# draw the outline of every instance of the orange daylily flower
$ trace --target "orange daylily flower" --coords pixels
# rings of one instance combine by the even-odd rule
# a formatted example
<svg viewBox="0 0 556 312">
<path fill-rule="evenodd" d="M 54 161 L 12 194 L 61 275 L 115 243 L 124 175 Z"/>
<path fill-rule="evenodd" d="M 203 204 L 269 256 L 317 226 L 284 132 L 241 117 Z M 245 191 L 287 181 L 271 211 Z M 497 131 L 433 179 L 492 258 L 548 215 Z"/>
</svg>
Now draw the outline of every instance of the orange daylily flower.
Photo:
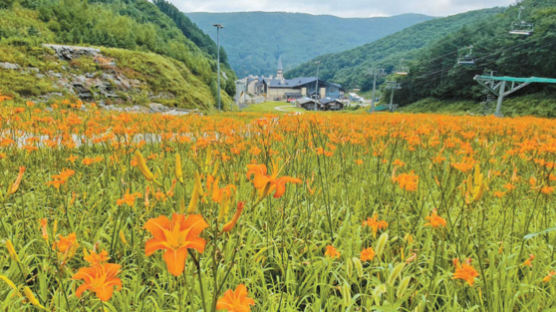
<svg viewBox="0 0 556 312">
<path fill-rule="evenodd" d="M 367 218 L 367 220 L 363 221 L 363 226 L 367 226 L 371 227 L 371 228 L 375 237 L 379 229 L 386 229 L 388 226 L 388 222 L 384 220 L 378 220 L 378 215 L 379 214 L 375 213 L 372 218 Z"/>
<path fill-rule="evenodd" d="M 52 181 L 48 182 L 49 185 L 51 185 L 57 189 L 59 189 L 61 185 L 65 184 L 69 178 L 75 174 L 75 171 L 70 169 L 64 169 L 60 174 L 52 176 Z"/>
<path fill-rule="evenodd" d="M 104 250 L 97 254 L 94 250 L 85 255 L 84 258 L 91 266 L 98 265 L 107 262 L 109 259 L 108 251 Z"/>
<path fill-rule="evenodd" d="M 233 194 L 236 189 L 235 185 L 230 184 L 226 186 L 221 188 L 219 185 L 219 178 L 215 178 L 211 175 L 208 175 L 206 181 L 206 187 L 208 195 L 210 195 L 212 201 L 216 203 L 222 203 L 231 199 Z"/>
<path fill-rule="evenodd" d="M 86 290 L 92 290 L 101 301 L 107 301 L 112 297 L 114 289 L 120 290 L 122 286 L 121 278 L 116 277 L 120 271 L 121 265 L 110 263 L 101 263 L 103 264 L 98 264 L 88 267 L 81 268 L 77 273 L 72 276 L 72 279 L 77 280 L 82 280 L 85 282 L 80 286 L 78 287 L 75 294 L 79 299 Z"/>
<path fill-rule="evenodd" d="M 330 245 L 329 244 L 326 248 L 325 256 L 332 258 L 339 258 L 340 256 L 340 254 L 334 246 Z"/>
<path fill-rule="evenodd" d="M 41 218 L 39 222 L 40 222 L 41 235 L 44 240 L 48 240 L 47 222 L 47 219 L 45 218 Z"/>
<path fill-rule="evenodd" d="M 549 195 L 553 193 L 555 189 L 555 187 L 547 186 L 545 186 L 541 188 L 541 192 L 546 195 Z"/>
<path fill-rule="evenodd" d="M 116 204 L 119 206 L 125 204 L 130 207 L 134 207 L 136 199 L 141 198 L 142 196 L 142 194 L 137 192 L 135 193 L 131 193 L 130 195 L 129 190 L 121 199 L 117 199 Z"/>
<path fill-rule="evenodd" d="M 467 282 L 469 286 L 472 286 L 474 282 L 475 278 L 479 276 L 479 274 L 471 265 L 471 260 L 469 257 L 464 263 L 460 263 L 458 258 L 454 259 L 453 260 L 453 264 L 455 268 L 452 279 L 461 279 Z"/>
<path fill-rule="evenodd" d="M 57 241 L 53 244 L 53 249 L 56 250 L 63 263 L 68 260 L 72 258 L 76 251 L 79 245 L 77 242 L 76 233 L 72 233 L 64 237 L 64 236 L 60 235 Z"/>
<path fill-rule="evenodd" d="M 391 178 L 394 183 L 398 183 L 399 187 L 407 191 L 408 191 L 412 192 L 417 190 L 418 186 L 419 178 L 420 177 L 413 172 L 415 171 L 410 171 L 412 172 L 399 174 L 399 175 Z"/>
<path fill-rule="evenodd" d="M 425 217 L 426 220 L 430 222 L 425 223 L 425 226 L 430 226 L 434 228 L 445 227 L 446 227 L 446 220 L 438 215 L 436 209 L 434 209 L 430 216 Z"/>
<path fill-rule="evenodd" d="M 229 222 L 224 225 L 222 231 L 224 232 L 228 232 L 232 230 L 235 226 L 244 208 L 244 202 L 239 202 L 235 213 L 233 217 Z"/>
<path fill-rule="evenodd" d="M 239 284 L 235 290 L 227 290 L 222 297 L 218 299 L 216 309 L 219 310 L 225 310 L 229 312 L 247 312 L 251 311 L 250 306 L 254 305 L 255 301 L 251 298 L 248 297 L 247 289 L 244 284 Z"/>
<path fill-rule="evenodd" d="M 153 238 L 147 241 L 145 245 L 145 252 L 146 256 L 150 256 L 158 250 L 165 250 L 163 258 L 166 263 L 168 271 L 175 276 L 180 276 L 184 270 L 188 252 L 188 249 L 194 249 L 201 253 L 203 253 L 205 247 L 206 241 L 199 236 L 204 229 L 209 227 L 201 215 L 191 215 L 187 216 L 174 213 L 171 220 L 164 215 L 159 217 L 148 220 L 143 227 L 152 234 Z"/>
<path fill-rule="evenodd" d="M 73 164 L 79 157 L 75 155 L 70 155 L 70 156 L 65 159 Z"/>
<path fill-rule="evenodd" d="M 555 277 L 556 275 L 556 271 L 552 270 L 554 271 L 549 272 L 543 279 L 542 281 L 545 283 L 551 282 L 550 281 L 554 275 Z"/>
<path fill-rule="evenodd" d="M 97 156 L 95 157 L 91 157 L 93 158 L 87 157 L 83 158 L 82 163 L 84 165 L 88 166 L 93 164 L 98 163 L 104 160 L 104 157 L 102 156 Z"/>
<path fill-rule="evenodd" d="M 525 266 L 532 267 L 532 261 L 534 260 L 535 256 L 536 255 L 530 254 L 528 259 L 525 260 L 522 264 L 522 266 Z"/>
<path fill-rule="evenodd" d="M 298 184 L 303 182 L 300 179 L 287 176 L 282 177 L 278 177 L 279 171 L 276 165 L 273 166 L 273 174 L 268 176 L 267 171 L 267 167 L 263 164 L 253 164 L 248 166 L 247 178 L 251 180 L 254 186 L 259 192 L 260 198 L 265 197 L 273 191 L 275 191 L 274 198 L 280 198 L 285 193 L 286 187 L 286 183 L 291 183 Z"/>
<path fill-rule="evenodd" d="M 360 260 L 363 261 L 369 261 L 373 260 L 375 256 L 375 252 L 372 246 L 361 251 L 360 256 Z"/>
</svg>

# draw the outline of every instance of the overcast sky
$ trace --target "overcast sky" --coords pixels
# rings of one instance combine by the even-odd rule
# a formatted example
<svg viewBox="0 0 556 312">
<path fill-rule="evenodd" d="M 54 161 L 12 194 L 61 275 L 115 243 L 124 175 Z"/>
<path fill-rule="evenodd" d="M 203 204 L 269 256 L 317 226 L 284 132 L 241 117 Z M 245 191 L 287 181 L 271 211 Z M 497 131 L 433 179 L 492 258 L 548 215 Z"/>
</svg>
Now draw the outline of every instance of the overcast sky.
<svg viewBox="0 0 556 312">
<path fill-rule="evenodd" d="M 407 13 L 420 13 L 435 16 L 447 16 L 471 10 L 500 6 L 505 6 L 515 3 L 517 0 L 386 0 L 270 0 L 168 0 L 184 12 L 228 12 L 251 11 L 271 11 L 300 12 L 314 14 L 327 14 L 345 17 L 358 17 L 389 16 Z"/>
</svg>

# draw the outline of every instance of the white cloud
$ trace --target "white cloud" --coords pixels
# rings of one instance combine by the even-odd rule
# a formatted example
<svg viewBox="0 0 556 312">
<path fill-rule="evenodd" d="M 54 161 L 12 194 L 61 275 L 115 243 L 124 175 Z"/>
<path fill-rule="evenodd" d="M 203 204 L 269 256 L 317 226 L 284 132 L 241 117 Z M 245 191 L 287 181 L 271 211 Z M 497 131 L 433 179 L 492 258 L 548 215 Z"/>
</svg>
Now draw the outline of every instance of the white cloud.
<svg viewBox="0 0 556 312">
<path fill-rule="evenodd" d="M 168 0 L 185 12 L 228 12 L 251 11 L 272 11 L 299 12 L 315 14 L 327 14 L 345 17 L 356 17 L 387 16 L 408 13 L 419 13 L 436 16 L 446 16 L 472 10 L 498 6 L 506 6 L 515 3 L 516 0 L 391 0 L 387 1 L 381 0 L 287 0 Z"/>
</svg>

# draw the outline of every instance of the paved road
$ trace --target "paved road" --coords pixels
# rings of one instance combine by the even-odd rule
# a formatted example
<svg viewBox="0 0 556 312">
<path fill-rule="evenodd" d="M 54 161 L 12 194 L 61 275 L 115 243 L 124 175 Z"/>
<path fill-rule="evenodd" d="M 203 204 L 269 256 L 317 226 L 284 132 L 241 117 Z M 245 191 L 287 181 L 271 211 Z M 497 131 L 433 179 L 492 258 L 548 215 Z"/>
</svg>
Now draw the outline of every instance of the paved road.
<svg viewBox="0 0 556 312">
<path fill-rule="evenodd" d="M 295 112 L 289 109 L 294 108 L 293 106 L 289 105 L 282 105 L 284 106 L 279 106 L 275 107 L 276 110 L 282 112 Z"/>
</svg>

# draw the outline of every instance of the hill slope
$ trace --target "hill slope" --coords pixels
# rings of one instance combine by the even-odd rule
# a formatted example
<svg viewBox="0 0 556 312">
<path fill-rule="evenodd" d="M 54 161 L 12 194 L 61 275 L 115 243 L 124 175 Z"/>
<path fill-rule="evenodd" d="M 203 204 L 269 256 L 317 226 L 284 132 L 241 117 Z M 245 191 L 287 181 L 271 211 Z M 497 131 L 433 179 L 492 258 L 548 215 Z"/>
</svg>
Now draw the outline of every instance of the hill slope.
<svg viewBox="0 0 556 312">
<path fill-rule="evenodd" d="M 525 0 L 520 3 L 525 9 L 523 13 L 523 19 L 534 24 L 534 32 L 528 37 L 508 33 L 519 12 L 518 6 L 512 6 L 500 14 L 481 23 L 469 26 L 445 37 L 421 53 L 414 63 L 408 76 L 400 80 L 403 88 L 398 94 L 402 105 L 410 103 L 430 96 L 442 99 L 468 99 L 481 100 L 486 98 L 486 90 L 473 81 L 473 77 L 478 74 L 494 72 L 497 76 L 536 77 L 556 77 L 556 0 Z M 474 65 L 460 66 L 457 61 L 457 48 L 474 45 L 473 53 Z M 549 94 L 556 94 L 556 86 L 547 84 L 533 84 L 521 90 L 513 95 L 520 95 L 542 91 Z"/>
<path fill-rule="evenodd" d="M 286 73 L 288 77 L 313 75 L 316 69 L 313 61 L 321 61 L 320 70 L 323 79 L 333 81 L 349 88 L 360 88 L 365 91 L 372 87 L 370 69 L 374 67 L 383 67 L 389 72 L 403 60 L 409 61 L 418 55 L 418 50 L 438 40 L 447 34 L 455 31 L 466 25 L 472 24 L 490 18 L 504 10 L 499 8 L 494 8 L 469 12 L 425 22 L 412 26 L 384 38 L 348 51 L 321 56 Z"/>
<path fill-rule="evenodd" d="M 133 103 L 160 102 L 171 106 L 209 108 L 216 102 L 216 62 L 210 52 L 210 44 L 200 48 L 186 36 L 186 32 L 153 4 L 145 0 L 15 0 L 0 7 L 0 64 L 0 91 L 20 98 L 49 99 L 54 95 L 67 96 L 86 96 L 96 101 Z M 68 44 L 99 47 L 98 52 L 82 53 L 78 50 L 65 55 L 44 47 L 46 43 Z M 230 105 L 234 89 L 234 73 L 224 63 L 224 102 Z M 197 28 L 190 28 L 191 33 L 200 32 Z"/>
<path fill-rule="evenodd" d="M 230 63 L 232 67 L 240 77 L 250 74 L 274 74 L 276 70 L 277 59 L 281 55 L 286 69 L 291 68 L 301 63 L 320 55 L 342 51 L 376 40 L 405 28 L 433 18 L 425 15 L 411 14 L 380 18 L 341 18 L 333 16 L 321 16 L 293 13 L 242 12 L 238 13 L 186 13 L 187 16 L 214 39 L 216 36 L 213 24 L 220 23 L 225 26 L 222 36 L 223 45 L 227 51 Z"/>
</svg>

